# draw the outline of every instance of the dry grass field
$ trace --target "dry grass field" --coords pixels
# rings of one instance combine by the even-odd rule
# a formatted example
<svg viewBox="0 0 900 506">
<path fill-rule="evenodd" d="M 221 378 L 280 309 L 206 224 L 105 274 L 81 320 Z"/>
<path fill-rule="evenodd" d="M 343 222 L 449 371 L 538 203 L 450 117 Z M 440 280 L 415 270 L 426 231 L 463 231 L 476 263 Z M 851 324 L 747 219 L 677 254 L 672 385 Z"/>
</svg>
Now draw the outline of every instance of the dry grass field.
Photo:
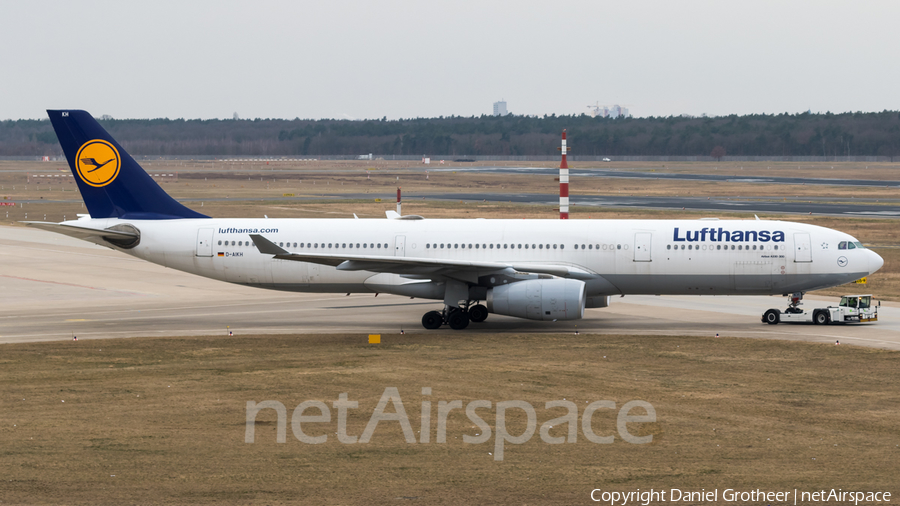
<svg viewBox="0 0 900 506">
<path fill-rule="evenodd" d="M 745 339 L 571 335 L 491 335 L 446 333 L 424 336 L 385 335 L 382 345 L 369 345 L 364 335 L 164 339 L 153 338 L 4 345 L 0 369 L 1 501 L 5 504 L 149 504 L 407 504 L 588 504 L 591 490 L 679 489 L 884 490 L 899 494 L 900 446 L 896 422 L 900 409 L 894 386 L 900 381 L 900 357 L 897 353 L 852 347 Z M 447 418 L 447 443 L 436 443 L 436 412 L 438 401 L 523 400 L 535 407 L 538 427 L 566 410 L 543 408 L 547 401 L 566 399 L 577 404 L 580 418 L 588 401 L 611 400 L 619 408 L 632 399 L 647 401 L 656 409 L 656 423 L 628 423 L 631 434 L 654 437 L 649 444 L 631 444 L 616 434 L 615 410 L 598 410 L 591 427 L 599 435 L 615 435 L 612 445 L 586 441 L 579 420 L 577 442 L 553 445 L 542 442 L 538 432 L 525 444 L 505 444 L 504 461 L 493 460 L 495 438 L 480 444 L 463 444 L 462 437 L 481 433 L 460 409 Z M 257 416 L 255 443 L 245 443 L 246 401 L 279 400 L 290 412 L 303 401 L 316 400 L 332 405 L 343 392 L 359 406 L 348 411 L 347 434 L 360 436 L 386 387 L 397 387 L 417 439 L 423 400 L 432 401 L 430 443 L 406 443 L 398 421 L 380 421 L 369 443 L 343 444 L 336 439 L 336 409 L 330 422 L 303 425 L 308 435 L 329 435 L 325 444 L 300 443 L 288 422 L 286 443 L 276 443 L 276 412 L 266 409 Z M 524 411 L 510 409 L 505 420 L 510 435 L 525 431 Z M 493 408 L 477 411 L 493 427 Z M 560 423 L 548 435 L 566 435 L 567 425 Z M 422 387 L 432 387 L 431 396 L 422 396 Z"/>
</svg>

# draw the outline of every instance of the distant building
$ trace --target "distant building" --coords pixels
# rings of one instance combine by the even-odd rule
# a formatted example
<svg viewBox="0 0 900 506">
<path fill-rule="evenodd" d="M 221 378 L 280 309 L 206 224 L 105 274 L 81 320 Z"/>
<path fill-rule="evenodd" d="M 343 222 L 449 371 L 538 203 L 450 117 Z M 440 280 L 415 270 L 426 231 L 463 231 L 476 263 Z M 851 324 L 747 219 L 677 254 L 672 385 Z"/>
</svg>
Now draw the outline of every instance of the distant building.
<svg viewBox="0 0 900 506">
<path fill-rule="evenodd" d="M 607 106 L 598 104 L 587 106 L 592 117 L 614 118 L 623 117 L 631 117 L 628 108 L 617 105 Z"/>
<path fill-rule="evenodd" d="M 624 117 L 630 117 L 629 110 L 626 108 L 618 105 L 614 105 L 609 108 L 609 117 L 613 118 Z"/>
<path fill-rule="evenodd" d="M 504 116 L 508 114 L 507 107 L 507 103 L 503 100 L 493 103 L 493 116 Z"/>
</svg>

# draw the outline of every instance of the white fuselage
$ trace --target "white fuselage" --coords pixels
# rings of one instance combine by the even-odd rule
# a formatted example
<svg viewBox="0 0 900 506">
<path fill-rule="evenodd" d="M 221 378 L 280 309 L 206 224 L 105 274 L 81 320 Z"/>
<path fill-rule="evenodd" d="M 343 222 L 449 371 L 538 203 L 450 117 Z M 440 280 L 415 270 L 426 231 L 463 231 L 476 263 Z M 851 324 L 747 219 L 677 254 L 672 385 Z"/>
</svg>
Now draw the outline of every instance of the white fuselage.
<svg viewBox="0 0 900 506">
<path fill-rule="evenodd" d="M 399 256 L 436 260 L 484 261 L 569 266 L 589 273 L 583 278 L 588 297 L 618 294 L 778 294 L 805 291 L 847 283 L 876 271 L 884 263 L 878 255 L 864 248 L 839 249 L 839 242 L 856 240 L 845 233 L 813 225 L 776 221 L 744 220 L 479 220 L 325 219 L 212 219 L 128 220 L 87 218 L 66 223 L 100 229 L 128 223 L 140 231 L 139 245 L 127 250 L 95 237 L 93 241 L 164 266 L 228 282 L 273 289 L 310 292 L 381 292 L 440 299 L 444 290 L 425 276 L 339 270 L 332 266 L 274 258 L 257 250 L 248 234 L 258 234 L 293 253 Z M 489 287 L 505 281 L 487 271 L 473 278 L 470 284 Z"/>
</svg>

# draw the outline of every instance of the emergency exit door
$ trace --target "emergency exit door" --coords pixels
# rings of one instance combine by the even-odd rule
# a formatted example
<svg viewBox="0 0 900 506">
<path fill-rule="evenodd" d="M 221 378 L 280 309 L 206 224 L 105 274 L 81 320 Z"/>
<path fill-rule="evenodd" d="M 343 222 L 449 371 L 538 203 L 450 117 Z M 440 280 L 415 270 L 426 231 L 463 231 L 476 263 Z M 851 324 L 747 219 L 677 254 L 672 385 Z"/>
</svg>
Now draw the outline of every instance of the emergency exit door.
<svg viewBox="0 0 900 506">
<path fill-rule="evenodd" d="M 651 262 L 651 244 L 652 234 L 650 233 L 640 232 L 635 234 L 634 253 L 634 262 Z"/>
<path fill-rule="evenodd" d="M 201 257 L 209 257 L 213 256 L 213 252 L 212 241 L 214 229 L 212 228 L 201 228 L 198 232 L 196 252 L 196 256 Z"/>
<path fill-rule="evenodd" d="M 812 262 L 811 253 L 811 244 L 810 235 L 807 233 L 794 233 L 795 262 L 802 263 Z"/>
</svg>

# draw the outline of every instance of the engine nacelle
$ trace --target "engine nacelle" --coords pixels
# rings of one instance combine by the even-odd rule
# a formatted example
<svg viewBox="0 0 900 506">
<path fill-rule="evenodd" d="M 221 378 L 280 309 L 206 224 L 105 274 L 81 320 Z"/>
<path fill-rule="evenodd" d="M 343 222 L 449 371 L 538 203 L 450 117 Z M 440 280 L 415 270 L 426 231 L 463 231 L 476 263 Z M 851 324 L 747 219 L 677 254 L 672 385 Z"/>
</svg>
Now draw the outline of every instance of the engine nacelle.
<svg viewBox="0 0 900 506">
<path fill-rule="evenodd" d="M 586 302 L 585 291 L 585 283 L 579 280 L 569 279 L 536 279 L 516 282 L 495 287 L 489 290 L 487 296 L 487 307 L 490 312 L 497 314 L 535 320 L 567 320 L 582 319 Z"/>
<path fill-rule="evenodd" d="M 609 307 L 610 303 L 610 296 L 595 296 L 591 297 L 587 297 L 585 308 L 602 308 Z"/>
</svg>

